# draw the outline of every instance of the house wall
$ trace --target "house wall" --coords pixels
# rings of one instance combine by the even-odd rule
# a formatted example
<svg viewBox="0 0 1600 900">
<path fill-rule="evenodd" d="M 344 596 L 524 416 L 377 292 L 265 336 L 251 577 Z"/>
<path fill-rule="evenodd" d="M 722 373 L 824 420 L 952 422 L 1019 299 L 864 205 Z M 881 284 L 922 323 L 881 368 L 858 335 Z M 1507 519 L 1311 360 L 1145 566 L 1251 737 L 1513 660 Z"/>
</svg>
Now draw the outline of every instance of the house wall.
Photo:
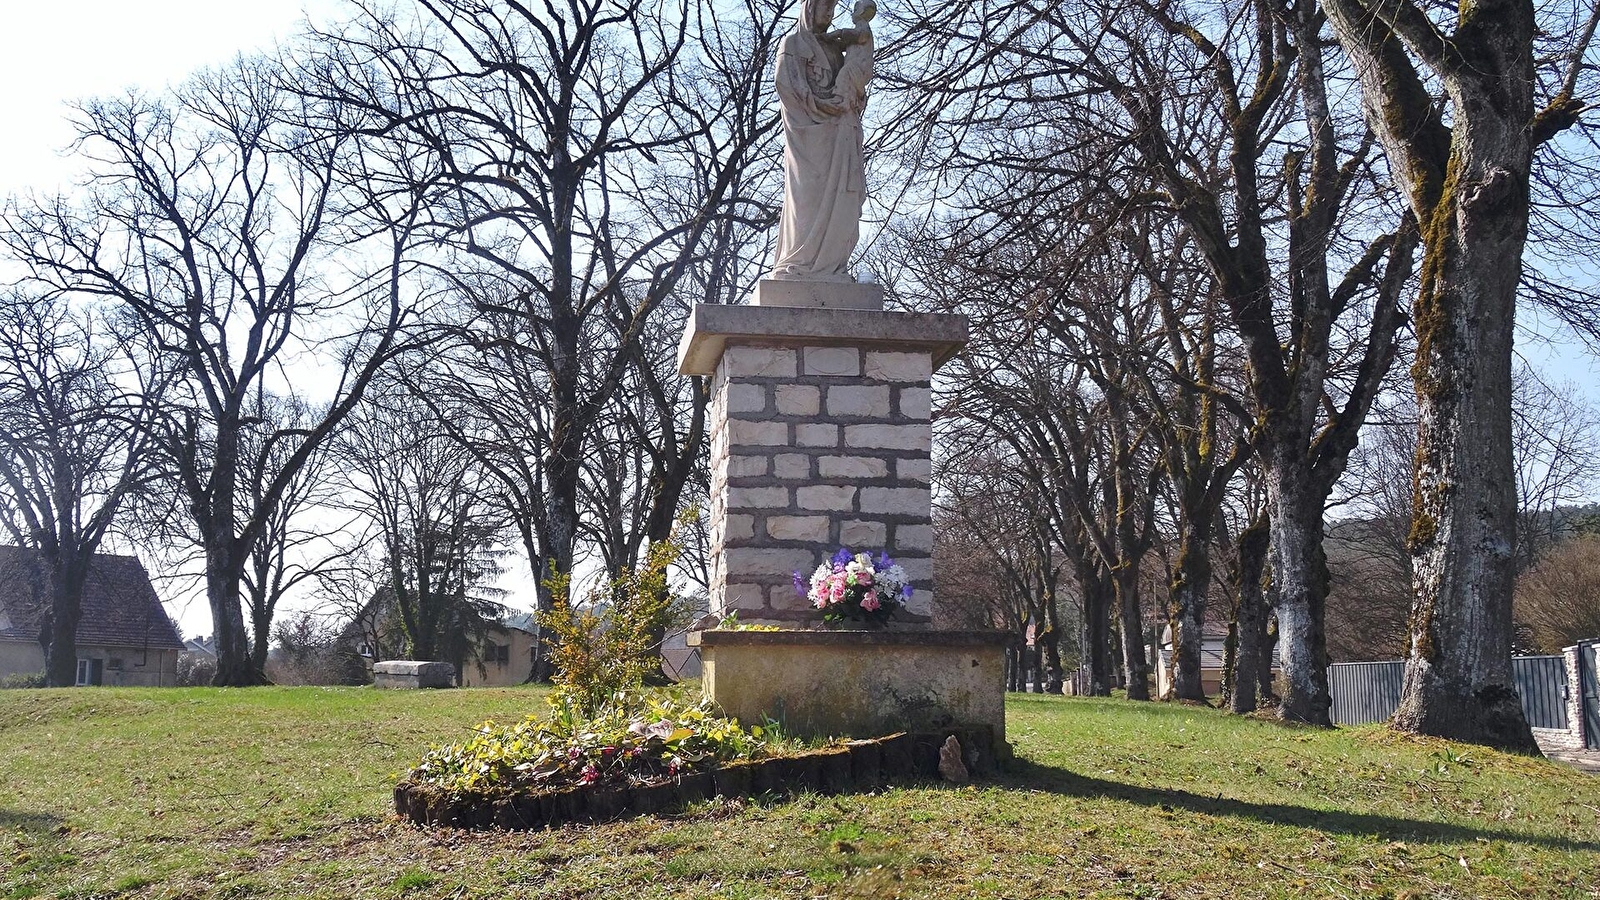
<svg viewBox="0 0 1600 900">
<path fill-rule="evenodd" d="M 43 651 L 40 645 L 33 642 L 25 642 L 0 640 L 0 677 L 11 675 L 29 675 L 43 673 L 45 666 L 45 661 Z"/>
<path fill-rule="evenodd" d="M 78 652 L 79 658 L 99 658 L 104 660 L 103 685 L 112 686 L 172 687 L 176 685 L 178 650 L 145 650 L 141 648 L 117 647 L 80 647 Z M 111 668 L 111 663 L 118 659 L 123 663 L 120 670 Z"/>
<path fill-rule="evenodd" d="M 1226 649 L 1224 640 L 1208 638 L 1202 641 L 1201 666 L 1202 691 L 1209 697 L 1221 694 Z M 1156 697 L 1165 697 L 1171 688 L 1172 670 L 1172 651 L 1169 646 L 1160 648 L 1150 645 L 1147 650 L 1155 660 Z"/>
<path fill-rule="evenodd" d="M 170 687 L 176 684 L 178 651 L 80 644 L 77 648 L 78 659 L 100 659 L 103 667 L 102 685 L 109 686 Z M 37 674 L 43 672 L 45 665 L 43 650 L 38 644 L 29 642 L 0 641 L 0 677 L 12 674 Z M 121 669 L 112 668 L 114 661 L 120 661 Z"/>
<path fill-rule="evenodd" d="M 503 633 L 491 633 L 485 640 L 481 655 L 486 659 L 490 656 L 488 645 L 509 646 L 506 663 L 478 662 L 467 661 L 460 676 L 461 687 L 498 687 L 519 685 L 526 681 L 531 671 L 534 635 L 516 628 L 511 628 Z"/>
</svg>

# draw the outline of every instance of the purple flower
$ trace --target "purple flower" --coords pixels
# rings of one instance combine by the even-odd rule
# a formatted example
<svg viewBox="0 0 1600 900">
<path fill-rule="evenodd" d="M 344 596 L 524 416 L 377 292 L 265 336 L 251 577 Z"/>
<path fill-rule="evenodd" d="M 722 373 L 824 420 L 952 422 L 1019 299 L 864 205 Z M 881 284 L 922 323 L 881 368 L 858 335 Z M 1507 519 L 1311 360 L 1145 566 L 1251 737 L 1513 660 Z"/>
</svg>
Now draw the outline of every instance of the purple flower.
<svg viewBox="0 0 1600 900">
<path fill-rule="evenodd" d="M 845 566 L 854 558 L 854 554 L 847 548 L 842 547 L 832 556 L 831 561 L 832 565 L 837 568 Z"/>
<path fill-rule="evenodd" d="M 807 585 L 801 574 L 797 571 L 794 571 L 792 579 L 792 583 L 795 591 L 798 596 L 805 596 L 807 593 Z"/>
<path fill-rule="evenodd" d="M 907 600 L 911 599 L 913 592 L 913 587 L 908 584 L 901 587 L 901 594 L 904 599 Z"/>
<path fill-rule="evenodd" d="M 892 560 L 887 554 L 886 551 L 880 550 L 877 561 L 877 570 L 882 571 L 887 569 L 894 564 Z"/>
</svg>

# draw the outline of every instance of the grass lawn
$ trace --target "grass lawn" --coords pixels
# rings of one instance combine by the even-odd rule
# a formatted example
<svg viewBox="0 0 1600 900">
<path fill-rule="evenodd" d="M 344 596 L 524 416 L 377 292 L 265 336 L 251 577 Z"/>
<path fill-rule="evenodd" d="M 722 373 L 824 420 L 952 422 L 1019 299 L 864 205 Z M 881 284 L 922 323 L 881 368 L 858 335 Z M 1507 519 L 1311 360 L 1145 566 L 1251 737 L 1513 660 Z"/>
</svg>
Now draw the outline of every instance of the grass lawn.
<svg viewBox="0 0 1600 900">
<path fill-rule="evenodd" d="M 248 689 L 0 691 L 0 897 L 414 898 L 983 897 L 1227 898 L 1240 897 L 1600 897 L 1600 780 L 1545 762 L 1456 745 L 1404 739 L 1376 727 L 1322 731 L 1289 728 L 1185 706 L 1013 695 L 1007 725 L 1020 762 L 1005 778 L 972 788 L 932 786 L 868 796 L 808 797 L 785 803 L 709 803 L 681 815 L 523 834 L 428 832 L 400 824 L 390 813 L 392 779 L 430 745 L 459 738 L 482 718 L 511 719 L 542 705 L 530 689 L 379 693 L 368 689 Z"/>
</svg>

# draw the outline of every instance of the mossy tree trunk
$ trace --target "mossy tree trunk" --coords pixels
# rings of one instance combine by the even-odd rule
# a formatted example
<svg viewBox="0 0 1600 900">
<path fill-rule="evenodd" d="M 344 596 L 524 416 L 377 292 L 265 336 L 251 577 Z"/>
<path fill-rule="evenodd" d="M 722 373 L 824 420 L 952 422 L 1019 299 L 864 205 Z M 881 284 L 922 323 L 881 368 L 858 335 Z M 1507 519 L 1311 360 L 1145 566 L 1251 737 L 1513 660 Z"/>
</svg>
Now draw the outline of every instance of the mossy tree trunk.
<svg viewBox="0 0 1600 900">
<path fill-rule="evenodd" d="M 1411 550 L 1414 566 L 1410 645 L 1402 696 L 1393 724 L 1400 730 L 1525 750 L 1534 746 L 1511 676 L 1512 590 L 1517 500 L 1511 447 L 1511 359 L 1515 303 L 1528 227 L 1532 154 L 1538 143 L 1575 122 L 1583 106 L 1570 96 L 1572 80 L 1544 112 L 1536 112 L 1533 93 L 1535 10 L 1528 0 L 1492 0 L 1461 6 L 1454 34 L 1445 34 L 1410 0 L 1379 4 L 1353 0 L 1323 0 L 1328 18 L 1361 77 L 1365 113 L 1422 228 L 1423 264 L 1414 313 L 1418 350 L 1413 372 L 1420 421 L 1415 469 Z M 1449 106 L 1449 126 L 1418 72 L 1425 69 L 1443 87 Z"/>
</svg>

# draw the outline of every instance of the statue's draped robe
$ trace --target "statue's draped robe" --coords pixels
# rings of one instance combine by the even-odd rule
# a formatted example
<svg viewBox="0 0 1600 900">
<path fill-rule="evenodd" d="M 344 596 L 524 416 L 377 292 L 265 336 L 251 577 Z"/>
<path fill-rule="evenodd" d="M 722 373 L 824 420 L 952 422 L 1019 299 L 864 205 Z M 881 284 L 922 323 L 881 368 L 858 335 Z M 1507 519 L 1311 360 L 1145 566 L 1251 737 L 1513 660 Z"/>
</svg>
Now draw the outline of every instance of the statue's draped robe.
<svg viewBox="0 0 1600 900">
<path fill-rule="evenodd" d="M 776 63 L 776 90 L 780 100 L 785 144 L 785 194 L 772 277 L 782 279 L 853 282 L 847 265 L 858 239 L 864 198 L 862 118 L 866 85 L 872 73 L 872 42 L 857 44 L 847 49 L 842 67 L 836 74 L 820 41 L 804 17 L 780 43 Z M 818 97 L 834 97 L 847 107 L 843 114 L 834 116 L 818 110 Z"/>
</svg>

